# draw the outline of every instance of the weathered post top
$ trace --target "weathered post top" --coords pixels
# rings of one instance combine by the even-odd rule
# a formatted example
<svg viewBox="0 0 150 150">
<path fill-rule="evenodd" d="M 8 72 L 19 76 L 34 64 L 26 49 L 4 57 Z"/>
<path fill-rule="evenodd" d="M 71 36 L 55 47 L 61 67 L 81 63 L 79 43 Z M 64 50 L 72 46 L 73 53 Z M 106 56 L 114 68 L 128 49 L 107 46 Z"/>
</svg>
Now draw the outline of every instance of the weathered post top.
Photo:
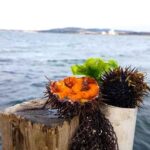
<svg viewBox="0 0 150 150">
<path fill-rule="evenodd" d="M 39 100 L 34 100 L 26 102 L 19 104 L 16 105 L 6 109 L 5 111 L 0 113 L 0 128 L 2 135 L 2 146 L 3 150 L 57 150 L 67 150 L 69 147 L 71 140 L 71 139 L 79 125 L 79 118 L 75 117 L 71 120 L 67 120 L 59 118 L 58 117 L 55 113 L 55 110 L 43 109 L 41 109 L 45 102 L 44 98 Z"/>
</svg>

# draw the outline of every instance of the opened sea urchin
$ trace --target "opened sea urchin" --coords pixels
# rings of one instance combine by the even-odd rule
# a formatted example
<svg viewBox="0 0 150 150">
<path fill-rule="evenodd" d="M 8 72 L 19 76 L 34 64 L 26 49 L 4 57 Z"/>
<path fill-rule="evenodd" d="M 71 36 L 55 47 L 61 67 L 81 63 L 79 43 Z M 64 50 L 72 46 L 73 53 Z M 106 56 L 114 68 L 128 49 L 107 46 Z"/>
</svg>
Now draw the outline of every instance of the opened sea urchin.
<svg viewBox="0 0 150 150">
<path fill-rule="evenodd" d="M 92 104 L 93 108 L 99 97 L 99 87 L 97 83 L 93 78 L 85 77 L 80 78 L 72 77 L 68 77 L 64 79 L 59 81 L 53 81 L 51 82 L 46 86 L 47 90 L 47 94 L 49 98 L 46 104 L 47 105 L 51 104 L 49 105 L 53 108 L 57 108 L 61 116 L 64 116 L 65 118 L 72 117 L 79 114 L 82 108 L 85 107 L 84 104 Z"/>
<path fill-rule="evenodd" d="M 100 98 L 99 94 L 100 89 L 97 82 L 93 78 L 87 77 L 78 78 L 74 77 L 68 77 L 64 79 L 59 81 L 50 82 L 47 86 L 48 101 L 47 102 L 45 106 L 45 107 L 49 106 L 52 108 L 58 109 L 58 110 L 60 117 L 67 118 L 71 118 L 74 116 L 78 115 L 79 117 L 79 127 L 72 140 L 70 147 L 71 150 L 105 150 L 118 150 L 118 147 L 116 135 L 110 122 L 105 117 L 101 112 L 99 108 L 99 104 Z"/>
<path fill-rule="evenodd" d="M 131 67 L 128 67 L 124 69 L 120 67 L 113 70 L 108 73 L 104 74 L 102 78 L 102 83 L 101 88 L 102 96 L 105 102 L 108 104 L 115 106 L 127 108 L 134 108 L 137 106 L 139 107 L 140 105 L 143 101 L 143 96 L 147 94 L 150 89 L 146 82 L 144 80 L 145 77 L 143 73 L 140 72 L 136 69 L 131 69 Z"/>
</svg>

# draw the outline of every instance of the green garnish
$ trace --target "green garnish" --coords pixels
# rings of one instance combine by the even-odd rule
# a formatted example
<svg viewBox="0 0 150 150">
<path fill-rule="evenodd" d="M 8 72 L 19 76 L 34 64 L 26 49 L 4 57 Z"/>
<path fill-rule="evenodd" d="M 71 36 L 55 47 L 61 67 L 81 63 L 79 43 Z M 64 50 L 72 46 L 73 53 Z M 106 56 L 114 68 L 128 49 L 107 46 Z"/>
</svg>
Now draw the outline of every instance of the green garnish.
<svg viewBox="0 0 150 150">
<path fill-rule="evenodd" d="M 118 67 L 118 63 L 114 60 L 112 60 L 104 61 L 103 59 L 99 58 L 90 58 L 86 60 L 82 65 L 77 65 L 79 64 L 74 65 L 71 67 L 72 71 L 73 74 L 76 75 L 83 75 L 95 78 L 97 80 L 101 80 L 102 75 L 107 72 L 109 72 L 109 71 Z"/>
</svg>

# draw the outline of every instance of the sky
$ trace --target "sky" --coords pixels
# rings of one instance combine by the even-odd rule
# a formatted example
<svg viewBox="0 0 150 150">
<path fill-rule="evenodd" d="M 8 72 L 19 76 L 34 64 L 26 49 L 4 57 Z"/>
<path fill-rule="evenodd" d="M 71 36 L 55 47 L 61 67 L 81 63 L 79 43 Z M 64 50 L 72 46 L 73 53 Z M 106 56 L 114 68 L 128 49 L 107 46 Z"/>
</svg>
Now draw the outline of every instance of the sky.
<svg viewBox="0 0 150 150">
<path fill-rule="evenodd" d="M 120 29 L 142 31 L 150 31 L 150 0 L 0 0 L 0 29 L 38 30 L 67 27 L 73 27 L 94 28 L 103 28 Z"/>
</svg>

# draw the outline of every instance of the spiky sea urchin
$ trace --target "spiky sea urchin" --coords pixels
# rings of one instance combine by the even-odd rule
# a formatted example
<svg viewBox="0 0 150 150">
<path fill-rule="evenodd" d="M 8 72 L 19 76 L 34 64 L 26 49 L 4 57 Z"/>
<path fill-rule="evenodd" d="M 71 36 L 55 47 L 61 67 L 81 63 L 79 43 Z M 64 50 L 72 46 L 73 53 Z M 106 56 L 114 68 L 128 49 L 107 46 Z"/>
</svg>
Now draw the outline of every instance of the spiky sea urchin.
<svg viewBox="0 0 150 150">
<path fill-rule="evenodd" d="M 45 105 L 45 106 L 50 105 L 50 107 L 55 108 L 57 108 L 59 113 L 61 116 L 62 117 L 69 118 L 80 114 L 81 110 L 89 109 L 89 106 L 91 110 L 96 108 L 97 106 L 99 95 L 99 87 L 96 81 L 92 78 L 87 77 L 77 78 L 75 79 L 79 79 L 82 81 L 77 81 L 80 86 L 76 85 L 75 85 L 74 81 L 75 77 L 68 77 L 63 80 L 61 80 L 57 82 L 49 82 L 46 86 L 46 90 L 47 88 L 46 94 L 48 97 L 48 99 Z M 80 94 L 80 95 L 78 94 L 79 92 Z M 94 91 L 92 90 L 95 89 Z M 74 99 L 69 99 L 72 98 Z M 93 94 L 94 92 L 94 96 Z M 81 94 L 81 98 L 80 96 Z"/>
<path fill-rule="evenodd" d="M 100 150 L 118 150 L 118 146 L 117 139 L 116 135 L 111 124 L 100 111 L 99 106 L 100 97 L 96 94 L 94 99 L 89 99 L 82 101 L 77 99 L 71 100 L 65 95 L 63 96 L 67 99 L 59 99 L 63 97 L 61 96 L 57 95 L 56 92 L 59 92 L 58 87 L 51 88 L 51 86 L 55 86 L 52 84 L 55 82 L 51 82 L 46 85 L 48 99 L 45 105 L 45 107 L 58 109 L 59 115 L 62 118 L 70 118 L 70 119 L 74 116 L 78 115 L 79 117 L 79 127 L 72 140 L 70 147 L 71 150 Z M 81 90 L 85 91 L 89 89 L 89 82 L 91 83 L 91 77 L 89 81 L 83 84 L 85 85 L 81 86 Z M 70 89 L 72 85 L 73 84 L 69 84 L 68 81 L 66 86 L 70 85 Z M 55 90 L 55 95 L 54 93 Z"/>
<path fill-rule="evenodd" d="M 147 94 L 150 89 L 146 82 L 144 80 L 145 77 L 143 73 L 139 72 L 137 69 L 129 67 L 123 68 L 119 67 L 113 70 L 108 73 L 104 74 L 102 78 L 101 90 L 102 96 L 105 102 L 108 104 L 115 106 L 127 108 L 134 108 L 138 106 L 139 107 L 143 101 L 143 96 Z"/>
</svg>

